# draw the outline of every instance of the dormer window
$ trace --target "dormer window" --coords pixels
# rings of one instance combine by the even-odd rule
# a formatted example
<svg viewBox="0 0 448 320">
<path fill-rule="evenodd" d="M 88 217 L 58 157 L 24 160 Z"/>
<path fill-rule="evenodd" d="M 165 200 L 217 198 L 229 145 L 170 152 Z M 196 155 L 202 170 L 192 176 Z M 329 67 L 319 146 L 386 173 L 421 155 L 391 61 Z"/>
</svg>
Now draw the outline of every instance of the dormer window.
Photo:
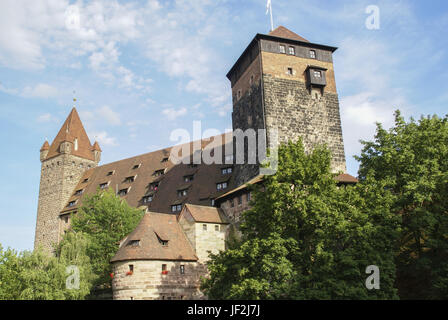
<svg viewBox="0 0 448 320">
<path fill-rule="evenodd" d="M 75 206 L 77 201 L 76 200 L 74 201 L 70 201 L 67 206 L 67 207 L 71 207 Z"/>
<path fill-rule="evenodd" d="M 319 78 L 321 78 L 321 71 L 319 71 L 315 70 L 314 73 L 314 77 Z"/>
<path fill-rule="evenodd" d="M 284 53 L 282 54 L 286 53 L 286 47 L 284 45 L 280 45 L 279 48 L 280 53 Z"/>
<path fill-rule="evenodd" d="M 159 183 L 157 182 L 153 182 L 155 183 L 151 183 L 149 187 L 150 190 L 156 191 L 158 188 L 159 187 Z"/>
<path fill-rule="evenodd" d="M 173 212 L 177 212 L 181 211 L 182 207 L 182 204 L 178 204 L 176 205 L 172 205 L 171 207 L 171 211 Z"/>
<path fill-rule="evenodd" d="M 142 164 L 137 164 L 135 165 L 134 165 L 132 169 L 134 170 L 139 168 L 141 165 Z"/>
<path fill-rule="evenodd" d="M 184 182 L 189 182 L 193 181 L 194 177 L 194 175 L 187 175 L 185 176 L 184 177 Z"/>
<path fill-rule="evenodd" d="M 182 197 L 187 196 L 187 189 L 182 189 L 184 190 L 178 190 L 178 197 Z"/>
<path fill-rule="evenodd" d="M 79 189 L 81 190 L 77 190 L 74 195 L 77 196 L 79 196 L 83 194 L 84 190 L 85 189 Z"/>
<path fill-rule="evenodd" d="M 164 175 L 165 171 L 165 169 L 159 169 L 161 170 L 157 170 L 154 172 L 154 176 L 159 176 Z"/>
<path fill-rule="evenodd" d="M 140 246 L 140 240 L 130 240 L 127 244 L 127 246 L 137 247 Z"/>
<path fill-rule="evenodd" d="M 128 176 L 130 177 L 126 177 L 124 182 L 127 183 L 131 183 L 135 181 L 136 177 L 137 176 Z"/>
<path fill-rule="evenodd" d="M 163 163 L 168 162 L 169 158 L 167 157 L 164 158 L 160 161 Z"/>
<path fill-rule="evenodd" d="M 120 196 L 124 196 L 128 194 L 129 189 L 127 188 L 119 190 L 118 195 Z"/>
<path fill-rule="evenodd" d="M 109 182 L 104 182 L 106 183 L 102 183 L 99 185 L 100 189 L 104 190 L 105 189 L 109 186 Z"/>
<path fill-rule="evenodd" d="M 109 171 L 107 174 L 107 176 L 112 176 L 113 175 L 115 171 L 113 170 L 114 171 Z"/>
<path fill-rule="evenodd" d="M 310 50 L 309 53 L 309 55 L 311 59 L 316 59 L 316 51 L 314 50 Z"/>
<path fill-rule="evenodd" d="M 147 203 L 148 203 L 152 202 L 153 198 L 153 196 L 151 195 L 147 195 L 149 196 L 145 196 L 142 198 L 142 202 L 146 204 Z"/>
<path fill-rule="evenodd" d="M 85 178 L 83 181 L 83 183 L 87 183 L 89 180 L 89 178 Z"/>
<path fill-rule="evenodd" d="M 293 47 L 289 47 L 289 52 L 288 50 L 289 55 L 295 55 L 295 48 Z"/>
</svg>

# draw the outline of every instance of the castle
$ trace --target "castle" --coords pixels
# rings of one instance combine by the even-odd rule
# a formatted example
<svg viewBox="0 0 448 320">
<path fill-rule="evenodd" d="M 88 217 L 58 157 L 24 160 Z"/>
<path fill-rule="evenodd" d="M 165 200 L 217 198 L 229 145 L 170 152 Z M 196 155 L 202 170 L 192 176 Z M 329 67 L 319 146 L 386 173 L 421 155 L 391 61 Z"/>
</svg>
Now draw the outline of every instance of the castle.
<svg viewBox="0 0 448 320">
<path fill-rule="evenodd" d="M 176 164 L 170 160 L 172 147 L 99 166 L 102 151 L 98 143 L 91 144 L 76 110 L 74 107 L 50 146 L 46 141 L 39 152 L 42 164 L 35 238 L 35 247 L 40 245 L 50 251 L 54 243 L 58 243 L 70 226 L 70 220 L 82 203 L 84 195 L 94 193 L 99 189 L 111 188 L 131 206 L 142 208 L 147 212 L 134 231 L 121 241 L 120 248 L 112 260 L 114 275 L 112 282 L 114 299 L 204 299 L 199 289 L 199 277 L 208 274 L 205 265 L 209 253 L 225 249 L 225 241 L 231 231 L 238 230 L 241 213 L 248 209 L 251 195 L 247 188 L 247 184 L 262 183 L 259 164 L 235 164 L 234 149 L 225 148 L 229 134 L 214 137 L 215 141 L 224 138 L 222 145 L 222 162 L 211 164 L 184 163 Z M 257 34 L 227 74 L 231 83 L 233 104 L 232 121 L 234 130 L 264 129 L 265 135 L 260 138 L 266 146 L 273 146 L 272 133 L 276 132 L 279 143 L 302 137 L 306 150 L 325 142 L 332 152 L 332 168 L 339 183 L 356 183 L 356 179 L 346 173 L 345 158 L 339 108 L 332 57 L 335 47 L 312 43 L 284 27 L 279 27 L 268 34 Z M 210 142 L 200 141 L 187 144 L 190 154 L 202 153 Z M 245 160 L 249 156 L 245 150 Z M 230 141 L 234 138 L 230 132 Z"/>
</svg>

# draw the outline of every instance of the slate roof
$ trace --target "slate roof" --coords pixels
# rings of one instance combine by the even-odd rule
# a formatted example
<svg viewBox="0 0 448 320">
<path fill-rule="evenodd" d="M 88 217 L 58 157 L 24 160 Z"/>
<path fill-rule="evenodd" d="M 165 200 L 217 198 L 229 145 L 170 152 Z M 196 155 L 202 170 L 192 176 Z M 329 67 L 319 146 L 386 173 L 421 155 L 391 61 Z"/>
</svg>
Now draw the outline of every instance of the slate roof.
<svg viewBox="0 0 448 320">
<path fill-rule="evenodd" d="M 144 215 L 137 227 L 123 240 L 117 253 L 111 260 L 111 262 L 134 260 L 169 260 L 192 261 L 197 261 L 198 258 L 177 221 L 177 216 L 168 214 L 151 212 Z M 168 241 L 165 245 L 159 240 Z M 137 242 L 138 240 L 138 245 L 132 245 Z"/>
</svg>

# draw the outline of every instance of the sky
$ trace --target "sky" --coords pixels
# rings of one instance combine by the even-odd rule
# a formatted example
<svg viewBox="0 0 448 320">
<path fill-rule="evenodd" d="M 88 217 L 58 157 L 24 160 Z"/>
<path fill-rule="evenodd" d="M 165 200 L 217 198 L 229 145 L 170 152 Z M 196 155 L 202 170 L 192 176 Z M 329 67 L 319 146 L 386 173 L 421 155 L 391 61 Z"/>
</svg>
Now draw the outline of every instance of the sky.
<svg viewBox="0 0 448 320">
<path fill-rule="evenodd" d="M 90 139 L 99 141 L 102 151 L 102 164 L 160 149 L 174 144 L 169 134 L 178 127 L 192 132 L 193 121 L 200 120 L 203 129 L 216 129 L 222 132 L 231 128 L 231 93 L 226 74 L 256 34 L 270 32 L 270 21 L 266 11 L 266 0 L 166 0 L 131 1 L 1 0 L 0 5 L 0 127 L 1 139 L 0 176 L 4 182 L 0 184 L 0 244 L 20 250 L 33 249 L 40 175 L 39 150 L 45 140 L 52 141 L 73 106 L 73 97 L 77 97 L 76 106 Z M 443 0 L 416 1 L 394 0 L 386 1 L 272 0 L 274 27 L 282 25 L 313 42 L 338 47 L 333 55 L 348 173 L 357 176 L 358 164 L 352 156 L 361 153 L 360 139 L 370 140 L 374 137 L 376 121 L 387 127 L 392 126 L 394 110 L 400 109 L 405 118 L 436 114 L 443 117 L 448 109 L 448 3 Z M 369 20 L 373 12 L 366 9 L 372 4 L 378 9 L 379 20 Z M 368 22 L 380 21 L 376 28 L 372 28 Z"/>
</svg>

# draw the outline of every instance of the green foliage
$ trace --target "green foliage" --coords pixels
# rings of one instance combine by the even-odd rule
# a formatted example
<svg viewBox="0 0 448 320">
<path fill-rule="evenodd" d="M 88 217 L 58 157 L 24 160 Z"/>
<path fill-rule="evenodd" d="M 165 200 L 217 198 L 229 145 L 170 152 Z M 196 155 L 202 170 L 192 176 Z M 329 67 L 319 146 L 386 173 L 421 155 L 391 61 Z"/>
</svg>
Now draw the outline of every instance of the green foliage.
<svg viewBox="0 0 448 320">
<path fill-rule="evenodd" d="M 398 234 L 399 218 L 390 212 L 392 197 L 382 184 L 369 179 L 355 186 L 338 187 L 330 168 L 330 152 L 324 147 L 317 148 L 308 156 L 300 142 L 279 146 L 279 171 L 274 175 L 265 177 L 263 186 L 254 186 L 252 208 L 243 214 L 242 241 L 227 251 L 213 256 L 209 263 L 210 277 L 203 282 L 203 289 L 211 298 L 218 299 L 397 299 L 396 291 L 393 286 L 395 281 L 394 244 Z M 381 290 L 369 290 L 365 287 L 366 269 L 370 264 L 380 267 L 381 277 Z"/>
<path fill-rule="evenodd" d="M 110 286 L 110 279 L 109 275 L 111 271 L 110 259 L 115 255 L 119 247 L 119 242 L 135 228 L 143 215 L 143 211 L 129 206 L 126 202 L 116 196 L 112 189 L 105 191 L 100 191 L 93 195 L 86 197 L 79 211 L 74 217 L 72 221 L 72 228 L 74 232 L 81 232 L 87 236 L 89 244 L 87 248 L 87 254 L 90 258 L 92 269 L 97 277 L 95 281 L 95 286 Z"/>
<path fill-rule="evenodd" d="M 85 254 L 85 246 L 81 247 L 69 238 L 64 245 L 60 247 L 60 257 L 51 256 L 40 248 L 37 249 L 33 252 L 28 251 L 18 252 L 8 248 L 5 252 L 0 245 L 0 300 L 52 300 L 83 299 L 89 292 L 90 285 L 89 280 L 91 276 L 89 272 L 89 264 L 88 259 Z M 80 285 L 79 289 L 71 289 L 67 288 L 66 283 L 67 277 L 71 275 L 66 273 L 66 268 L 71 265 L 75 265 L 81 270 L 80 275 Z M 72 250 L 68 250 L 68 245 L 72 246 Z"/>
<path fill-rule="evenodd" d="M 418 122 L 413 119 L 406 123 L 398 110 L 395 114 L 395 124 L 390 130 L 386 130 L 378 123 L 374 141 L 362 141 L 364 146 L 360 157 L 356 157 L 360 162 L 359 176 L 362 180 L 366 180 L 368 176 L 372 176 L 378 183 L 382 183 L 393 195 L 393 211 L 401 216 L 403 222 L 399 245 L 400 249 L 397 255 L 397 282 L 400 298 L 407 299 L 448 299 L 448 157 L 448 118 L 430 117 L 422 117 Z"/>
</svg>

